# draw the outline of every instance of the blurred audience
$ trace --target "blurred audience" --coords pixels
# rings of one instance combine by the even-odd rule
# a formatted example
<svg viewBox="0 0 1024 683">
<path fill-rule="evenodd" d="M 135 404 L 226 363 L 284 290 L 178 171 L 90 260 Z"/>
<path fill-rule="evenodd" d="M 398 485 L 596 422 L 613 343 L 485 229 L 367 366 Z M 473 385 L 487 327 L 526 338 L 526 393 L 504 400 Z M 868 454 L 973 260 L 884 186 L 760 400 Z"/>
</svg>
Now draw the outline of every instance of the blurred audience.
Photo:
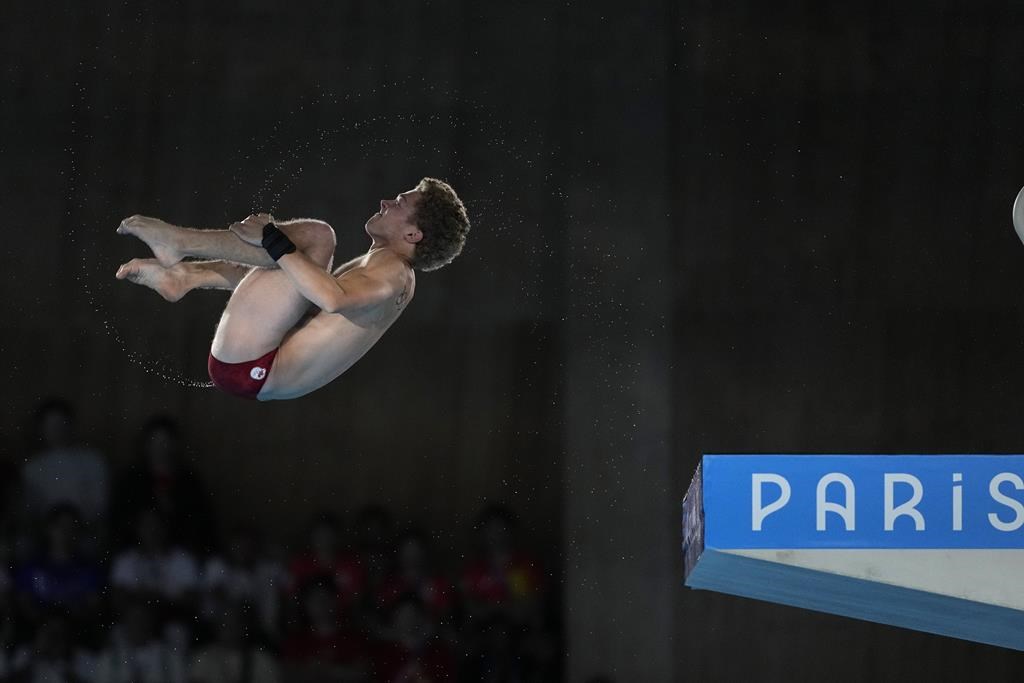
<svg viewBox="0 0 1024 683">
<path fill-rule="evenodd" d="M 110 633 L 108 646 L 99 654 L 92 674 L 94 683 L 187 683 L 187 665 L 182 644 L 168 641 L 161 633 L 158 611 L 140 595 L 132 595 L 120 601 L 118 608 L 118 619 Z"/>
<path fill-rule="evenodd" d="M 87 527 L 90 547 L 98 548 L 105 540 L 95 535 L 95 531 L 102 530 L 109 504 L 109 468 L 106 459 L 95 449 L 79 443 L 76 438 L 74 408 L 66 400 L 54 398 L 43 402 L 35 411 L 32 427 L 33 451 L 21 468 L 22 504 L 29 525 L 38 521 L 57 503 L 71 503 L 76 507 Z"/>
<path fill-rule="evenodd" d="M 519 629 L 508 619 L 499 613 L 494 613 L 481 619 L 474 624 L 474 632 L 471 642 L 463 677 L 464 681 L 478 681 L 486 683 L 500 683 L 539 680 L 537 676 L 530 676 L 531 671 L 528 663 L 522 655 L 522 646 Z"/>
<path fill-rule="evenodd" d="M 389 613 L 397 600 L 407 593 L 414 593 L 422 602 L 423 607 L 438 624 L 451 624 L 455 600 L 455 587 L 451 580 L 435 569 L 428 536 L 422 528 L 414 527 L 403 532 L 396 541 L 394 568 L 381 584 L 376 593 L 376 610 L 383 614 Z"/>
<path fill-rule="evenodd" d="M 81 521 L 77 508 L 72 503 L 58 503 L 51 508 L 44 525 L 44 536 L 38 552 L 31 560 L 15 568 L 14 585 L 22 615 L 34 626 L 40 625 L 46 615 L 59 610 L 79 628 L 94 624 L 99 615 L 100 595 L 104 582 L 103 570 L 96 562 L 85 558 L 79 546 L 79 529 Z"/>
<path fill-rule="evenodd" d="M 294 595 L 311 580 L 327 576 L 333 581 L 340 613 L 351 614 L 358 605 L 364 591 L 366 579 L 365 569 L 357 556 L 343 548 L 341 526 L 337 517 L 328 512 L 322 512 L 314 518 L 309 528 L 307 549 L 293 557 L 288 567 L 288 579 L 289 593 Z"/>
<path fill-rule="evenodd" d="M 18 641 L 16 636 L 15 615 L 9 600 L 8 602 L 0 602 L 0 681 L 9 681 L 14 674 L 15 654 Z"/>
<path fill-rule="evenodd" d="M 152 418 L 145 423 L 138 437 L 135 457 L 119 475 L 115 487 L 112 505 L 112 517 L 118 525 L 116 532 L 121 543 L 130 542 L 134 536 L 133 522 L 141 509 L 154 508 L 159 511 L 182 545 L 194 552 L 205 554 L 212 549 L 215 541 L 215 519 L 209 497 L 203 484 L 184 464 L 180 429 L 175 419 L 160 415 Z"/>
<path fill-rule="evenodd" d="M 490 680 L 545 680 L 555 665 L 554 645 L 545 622 L 545 595 L 544 574 L 538 558 L 519 544 L 517 516 L 504 505 L 493 503 L 486 506 L 478 516 L 475 528 L 475 557 L 464 566 L 459 583 L 465 610 L 464 644 L 470 653 L 470 660 L 482 666 L 495 668 L 479 672 L 481 676 L 491 676 Z M 508 662 L 506 651 L 514 652 L 515 662 Z"/>
<path fill-rule="evenodd" d="M 85 683 L 92 680 L 92 663 L 87 653 L 75 645 L 67 619 L 57 614 L 51 614 L 41 621 L 35 630 L 33 639 L 26 643 L 15 652 L 10 663 L 10 671 L 5 680 L 15 683 Z"/>
<path fill-rule="evenodd" d="M 374 644 L 373 653 L 373 680 L 391 683 L 422 683 L 454 680 L 456 668 L 456 654 L 448 641 L 439 636 L 437 623 L 427 611 L 421 598 L 416 593 L 405 593 L 391 605 L 388 627 Z"/>
<path fill-rule="evenodd" d="M 464 566 L 461 577 L 461 588 L 470 619 L 499 614 L 516 623 L 529 624 L 539 617 L 543 575 L 538 559 L 519 546 L 516 538 L 517 518 L 506 506 L 491 503 L 480 514 L 477 521 L 475 544 L 476 556 Z"/>
<path fill-rule="evenodd" d="M 317 676 L 330 675 L 330 680 L 343 681 L 364 681 L 369 669 L 367 636 L 339 613 L 339 599 L 336 581 L 330 575 L 307 581 L 300 590 L 298 596 L 300 608 L 299 618 L 283 647 L 283 656 L 291 664 L 290 677 L 305 680 L 321 680 Z"/>
<path fill-rule="evenodd" d="M 227 606 L 246 605 L 251 606 L 254 612 L 255 627 L 261 640 L 277 643 L 281 638 L 281 596 L 287 580 L 285 568 L 278 562 L 263 554 L 260 542 L 255 532 L 246 527 L 238 526 L 233 529 L 226 539 L 226 547 L 223 553 L 215 553 L 207 559 L 201 579 L 203 598 L 202 610 L 205 618 L 210 620 Z"/>
<path fill-rule="evenodd" d="M 377 593 L 390 572 L 393 558 L 394 522 L 392 515 L 383 505 L 373 503 L 365 505 L 358 509 L 355 519 L 356 545 L 359 560 L 364 570 L 365 583 L 364 594 L 368 599 Z"/>
<path fill-rule="evenodd" d="M 260 683 L 500 681 L 538 683 L 559 679 L 557 610 L 539 558 L 521 542 L 517 517 L 508 507 L 490 503 L 477 516 L 468 552 L 455 547 L 444 557 L 435 556 L 432 532 L 416 525 L 396 534 L 395 520 L 385 506 L 370 503 L 356 510 L 348 533 L 334 513 L 321 511 L 312 520 L 288 563 L 252 528 L 236 524 L 219 544 L 216 521 L 203 484 L 185 466 L 177 422 L 161 415 L 148 421 L 140 433 L 133 459 L 118 478 L 110 517 L 104 516 L 106 464 L 97 452 L 75 444 L 72 407 L 64 401 L 47 401 L 36 412 L 37 453 L 26 462 L 17 485 L 0 489 L 0 683 Z M 80 488 L 96 484 L 100 489 L 87 495 Z M 78 483 L 64 486 L 65 470 Z"/>
<path fill-rule="evenodd" d="M 193 660 L 190 676 L 191 683 L 277 683 L 280 679 L 276 658 L 257 643 L 258 639 L 253 637 L 253 627 L 250 610 L 242 603 L 228 603 L 220 611 L 216 620 L 216 636 L 214 641 L 197 652 Z"/>
<path fill-rule="evenodd" d="M 115 605 L 125 602 L 130 604 L 141 600 L 157 609 L 156 617 L 164 635 L 176 646 L 184 647 L 190 636 L 193 617 L 198 611 L 199 574 L 196 559 L 188 550 L 171 542 L 165 520 L 157 508 L 148 508 L 140 511 L 136 519 L 136 544 L 117 553 L 113 559 L 110 575 Z"/>
</svg>

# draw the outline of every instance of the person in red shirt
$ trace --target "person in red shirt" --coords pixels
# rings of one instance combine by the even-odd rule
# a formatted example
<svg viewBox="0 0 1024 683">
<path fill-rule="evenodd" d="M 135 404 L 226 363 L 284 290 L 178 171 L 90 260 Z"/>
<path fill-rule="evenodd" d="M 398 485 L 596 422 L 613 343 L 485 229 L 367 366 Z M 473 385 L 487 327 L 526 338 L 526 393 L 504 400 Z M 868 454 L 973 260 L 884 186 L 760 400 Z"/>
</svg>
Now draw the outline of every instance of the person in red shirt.
<svg viewBox="0 0 1024 683">
<path fill-rule="evenodd" d="M 496 503 L 486 507 L 478 517 L 476 529 L 477 555 L 463 569 L 460 584 L 466 619 L 462 633 L 470 655 L 469 664 L 473 669 L 469 674 L 472 680 L 510 680 L 514 678 L 546 680 L 545 676 L 554 671 L 556 655 L 555 646 L 545 623 L 546 595 L 545 576 L 539 561 L 534 555 L 519 547 L 516 541 L 517 519 L 509 509 Z"/>
<path fill-rule="evenodd" d="M 369 667 L 369 642 L 366 636 L 352 626 L 350 622 L 340 617 L 338 609 L 338 596 L 333 578 L 325 576 L 310 581 L 299 590 L 300 619 L 283 644 L 282 655 L 288 664 L 291 675 L 286 678 L 307 676 L 313 674 L 325 674 L 331 676 L 331 680 L 359 679 Z"/>
<path fill-rule="evenodd" d="M 454 585 L 449 579 L 433 569 L 430 552 L 429 538 L 424 530 L 417 528 L 407 529 L 398 539 L 396 551 L 396 564 L 394 569 L 383 582 L 376 595 L 376 608 L 382 612 L 390 612 L 398 598 L 407 593 L 415 593 L 422 601 L 425 609 L 432 618 L 445 623 L 454 608 L 455 592 Z"/>
<path fill-rule="evenodd" d="M 448 642 L 437 633 L 437 625 L 429 616 L 421 599 L 414 593 L 405 593 L 393 604 L 387 629 L 374 644 L 372 661 L 373 665 L 373 680 L 383 683 L 437 683 L 456 680 L 456 660 L 454 652 Z"/>
<path fill-rule="evenodd" d="M 363 566 L 356 555 L 342 550 L 340 524 L 336 517 L 329 513 L 321 513 L 313 522 L 310 528 L 308 549 L 293 558 L 288 567 L 289 582 L 288 591 L 293 597 L 302 586 L 312 579 L 330 575 L 334 582 L 338 600 L 339 611 L 349 613 L 357 604 L 365 589 L 366 575 Z"/>
<path fill-rule="evenodd" d="M 466 604 L 468 618 L 488 617 L 501 612 L 513 622 L 524 624 L 532 623 L 539 618 L 543 591 L 543 573 L 538 560 L 532 555 L 516 547 L 514 536 L 516 521 L 514 514 L 504 506 L 493 504 L 481 511 L 476 528 L 477 554 L 463 569 L 460 584 L 461 591 Z"/>
<path fill-rule="evenodd" d="M 218 545 L 214 530 L 217 526 L 209 492 L 199 477 L 187 465 L 185 444 L 178 421 L 166 415 L 156 415 L 147 420 L 138 435 L 135 456 L 120 472 L 115 482 L 111 517 L 117 539 L 121 544 L 133 542 L 135 532 L 134 521 L 143 509 L 156 507 L 167 522 L 168 530 L 176 541 L 194 553 L 205 554 Z"/>
</svg>

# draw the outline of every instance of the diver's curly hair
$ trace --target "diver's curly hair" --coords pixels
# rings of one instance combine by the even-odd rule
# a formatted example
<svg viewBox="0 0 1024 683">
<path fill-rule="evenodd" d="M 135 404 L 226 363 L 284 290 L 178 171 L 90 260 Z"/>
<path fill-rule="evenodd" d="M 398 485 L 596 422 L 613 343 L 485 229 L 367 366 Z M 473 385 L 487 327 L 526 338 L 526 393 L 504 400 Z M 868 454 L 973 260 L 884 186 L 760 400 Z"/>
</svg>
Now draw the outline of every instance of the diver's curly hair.
<svg viewBox="0 0 1024 683">
<path fill-rule="evenodd" d="M 411 265 L 416 269 L 424 271 L 436 270 L 448 264 L 461 252 L 470 229 L 470 222 L 464 205 L 450 185 L 444 181 L 425 176 L 415 188 L 420 193 L 413 221 L 424 235 L 416 245 Z"/>
</svg>

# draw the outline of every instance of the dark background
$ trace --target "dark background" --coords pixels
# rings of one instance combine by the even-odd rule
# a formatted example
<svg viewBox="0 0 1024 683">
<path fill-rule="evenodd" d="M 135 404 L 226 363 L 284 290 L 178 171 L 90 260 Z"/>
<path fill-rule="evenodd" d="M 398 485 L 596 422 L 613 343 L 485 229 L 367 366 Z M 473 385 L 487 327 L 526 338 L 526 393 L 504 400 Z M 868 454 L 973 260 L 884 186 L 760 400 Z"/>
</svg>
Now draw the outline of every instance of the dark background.
<svg viewBox="0 0 1024 683">
<path fill-rule="evenodd" d="M 283 539 L 318 505 L 347 512 L 366 502 L 384 502 L 399 519 L 427 521 L 442 547 L 456 553 L 481 505 L 501 500 L 517 511 L 532 548 L 546 559 L 561 618 L 566 681 L 604 673 L 618 680 L 1014 680 L 1023 660 L 1011 651 L 682 588 L 678 505 L 701 452 L 1021 452 L 1022 250 L 1008 217 L 1020 184 L 1024 8 L 1012 2 L 553 3 L 399 2 L 223 2 L 21 5 L 3 25 L 2 174 L 6 410 L 2 414 L 3 446 L 14 463 L 25 457 L 27 419 L 39 399 L 60 393 L 77 403 L 81 436 L 121 462 L 140 423 L 153 412 L 173 413 L 186 427 L 191 462 L 210 487 L 222 518 L 252 520 Z M 140 212 L 190 226 L 220 227 L 255 210 L 327 219 L 339 233 L 339 259 L 366 247 L 361 225 L 380 199 L 409 188 L 424 174 L 449 179 L 466 201 L 475 225 L 465 253 L 450 268 L 420 277 L 416 302 L 367 358 L 326 389 L 290 403 L 250 404 L 179 381 L 200 380 L 223 293 L 197 291 L 175 306 L 112 278 L 119 262 L 145 254 L 144 246 L 113 234 L 121 217 Z"/>
</svg>

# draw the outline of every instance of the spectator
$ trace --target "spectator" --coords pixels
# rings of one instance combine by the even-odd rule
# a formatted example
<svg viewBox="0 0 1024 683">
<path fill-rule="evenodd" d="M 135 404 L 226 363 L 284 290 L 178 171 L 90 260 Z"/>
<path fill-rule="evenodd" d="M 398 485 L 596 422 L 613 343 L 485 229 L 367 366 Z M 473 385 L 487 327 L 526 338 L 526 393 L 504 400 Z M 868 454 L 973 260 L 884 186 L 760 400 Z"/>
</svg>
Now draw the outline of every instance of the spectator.
<svg viewBox="0 0 1024 683">
<path fill-rule="evenodd" d="M 526 624 L 534 622 L 541 617 L 542 583 L 543 574 L 536 558 L 516 546 L 514 536 L 517 520 L 514 514 L 504 506 L 493 504 L 485 508 L 478 517 L 476 528 L 476 557 L 465 566 L 461 578 L 461 589 L 465 598 L 470 618 L 501 612 L 514 622 Z"/>
<path fill-rule="evenodd" d="M 56 503 L 71 503 L 76 506 L 85 522 L 92 528 L 103 523 L 109 503 L 109 474 L 107 461 L 94 449 L 77 443 L 75 439 L 75 416 L 71 404 L 61 399 L 51 399 L 41 404 L 35 412 L 33 424 L 35 451 L 23 466 L 21 474 L 24 502 L 30 519 L 37 520 Z M 101 538 L 91 544 L 95 548 L 99 546 Z"/>
<path fill-rule="evenodd" d="M 92 678 L 93 683 L 186 683 L 186 663 L 181 645 L 168 642 L 159 635 L 158 617 L 153 608 L 140 597 L 130 597 L 120 602 L 120 617 L 111 632 L 109 646 L 98 656 Z"/>
<path fill-rule="evenodd" d="M 115 488 L 112 518 L 121 524 L 115 531 L 123 544 L 132 538 L 131 520 L 136 519 L 141 509 L 155 507 L 162 515 L 181 543 L 194 552 L 205 554 L 213 548 L 215 537 L 214 516 L 208 495 L 200 480 L 183 465 L 181 433 L 176 421 L 168 416 L 154 416 L 143 427 L 139 435 L 134 460 L 119 475 Z"/>
<path fill-rule="evenodd" d="M 91 659 L 73 643 L 69 626 L 64 617 L 57 615 L 50 615 L 39 624 L 31 644 L 20 648 L 14 655 L 9 675 L 4 680 L 14 683 L 85 683 L 90 680 Z"/>
<path fill-rule="evenodd" d="M 59 503 L 51 508 L 45 523 L 45 536 L 40 554 L 16 569 L 14 582 L 22 613 L 32 625 L 40 623 L 44 614 L 58 610 L 79 626 L 95 621 L 100 607 L 100 593 L 103 586 L 103 576 L 100 566 L 84 558 L 78 543 L 80 515 L 72 503 Z"/>
<path fill-rule="evenodd" d="M 357 681 L 364 679 L 369 668 L 369 644 L 365 635 L 353 628 L 350 623 L 339 618 L 338 606 L 339 602 L 335 580 L 328 575 L 308 582 L 299 592 L 300 610 L 299 622 L 284 644 L 283 655 L 291 665 L 288 679 L 301 678 L 314 680 Z"/>
<path fill-rule="evenodd" d="M 183 548 L 169 542 L 166 524 L 158 510 L 150 508 L 140 512 L 136 520 L 137 544 L 115 556 L 111 571 L 111 583 L 115 591 L 115 599 L 119 602 L 129 599 L 143 599 L 158 607 L 158 622 L 168 628 L 168 635 L 175 644 L 183 645 L 188 639 L 187 625 L 196 613 L 199 579 L 197 564 L 192 554 Z"/>
<path fill-rule="evenodd" d="M 250 621 L 250 610 L 235 602 L 224 607 L 218 616 L 215 642 L 198 652 L 193 661 L 190 678 L 191 683 L 277 683 L 279 676 L 276 659 L 253 642 Z"/>
<path fill-rule="evenodd" d="M 374 680 L 389 683 L 424 683 L 450 681 L 455 679 L 455 657 L 448 643 L 437 635 L 437 625 L 426 612 L 423 602 L 416 593 L 406 593 L 393 604 L 388 628 L 383 638 L 374 644 L 373 665 Z"/>
<path fill-rule="evenodd" d="M 203 603 L 203 615 L 210 620 L 226 605 L 242 603 L 252 605 L 261 636 L 274 642 L 280 642 L 280 598 L 286 582 L 286 572 L 280 563 L 259 554 L 259 542 L 252 530 L 238 526 L 229 536 L 226 553 L 211 556 L 206 563 L 202 577 Z"/>
<path fill-rule="evenodd" d="M 398 598 L 407 593 L 414 593 L 422 600 L 424 608 L 431 617 L 439 622 L 446 622 L 451 615 L 454 605 L 454 586 L 450 580 L 432 568 L 428 536 L 422 529 L 412 528 L 405 531 L 397 540 L 395 568 L 383 582 L 376 596 L 376 609 L 383 613 L 390 613 Z"/>
<path fill-rule="evenodd" d="M 342 551 L 340 523 L 331 513 L 322 513 L 314 519 L 309 532 L 309 549 L 294 558 L 289 565 L 289 593 L 294 596 L 300 588 L 312 579 L 327 576 L 331 577 L 334 582 L 341 613 L 349 613 L 356 606 L 365 588 L 365 571 L 357 556 Z"/>
<path fill-rule="evenodd" d="M 476 557 L 464 567 L 460 584 L 467 619 L 464 634 L 466 648 L 490 659 L 493 667 L 500 671 L 507 655 L 503 648 L 512 648 L 516 671 L 532 680 L 552 666 L 550 641 L 544 629 L 543 575 L 536 558 L 518 547 L 515 536 L 518 520 L 506 506 L 492 504 L 481 510 L 475 530 Z M 480 675 L 500 675 L 481 671 Z"/>
</svg>

